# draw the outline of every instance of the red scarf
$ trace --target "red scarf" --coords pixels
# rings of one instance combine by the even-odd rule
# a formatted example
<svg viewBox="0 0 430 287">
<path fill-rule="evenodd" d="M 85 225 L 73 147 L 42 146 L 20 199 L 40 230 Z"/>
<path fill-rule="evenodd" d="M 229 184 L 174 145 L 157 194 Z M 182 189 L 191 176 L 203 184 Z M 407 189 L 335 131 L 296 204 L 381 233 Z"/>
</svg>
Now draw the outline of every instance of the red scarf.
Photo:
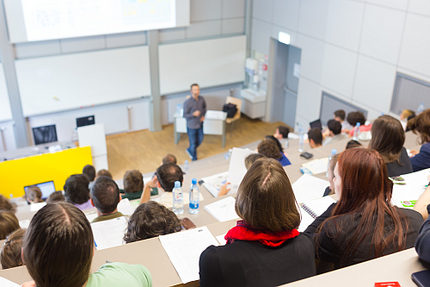
<svg viewBox="0 0 430 287">
<path fill-rule="evenodd" d="M 257 241 L 267 246 L 273 247 L 277 247 L 281 245 L 291 238 L 295 238 L 299 235 L 299 231 L 296 229 L 274 233 L 253 228 L 253 227 L 243 221 L 238 221 L 236 226 L 229 230 L 225 237 L 227 244 L 232 244 L 235 240 L 252 241 Z"/>
</svg>

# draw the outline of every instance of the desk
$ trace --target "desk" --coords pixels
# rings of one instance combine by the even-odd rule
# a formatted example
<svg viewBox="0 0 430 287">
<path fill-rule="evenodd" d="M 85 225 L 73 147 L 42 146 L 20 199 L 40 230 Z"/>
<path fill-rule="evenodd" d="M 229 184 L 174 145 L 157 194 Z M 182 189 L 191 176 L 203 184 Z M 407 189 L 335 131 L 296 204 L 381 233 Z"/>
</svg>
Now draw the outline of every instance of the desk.
<svg viewBox="0 0 430 287">
<path fill-rule="evenodd" d="M 208 110 L 206 113 L 204 122 L 203 123 L 203 133 L 209 135 L 222 135 L 222 147 L 225 148 L 226 136 L 226 121 L 227 113 L 220 111 Z M 183 108 L 181 111 L 177 111 L 174 115 L 174 136 L 175 144 L 178 144 L 179 139 L 181 133 L 187 133 L 187 129 L 186 120 L 183 116 Z"/>
<path fill-rule="evenodd" d="M 62 149 L 63 150 L 73 148 L 77 147 L 76 146 L 73 142 L 69 142 L 65 141 L 67 142 L 53 142 L 39 145 L 35 146 L 31 146 L 9 151 L 0 152 L 0 162 L 7 160 L 17 159 L 40 154 L 49 153 L 49 147 L 52 146 L 60 145 Z"/>
</svg>

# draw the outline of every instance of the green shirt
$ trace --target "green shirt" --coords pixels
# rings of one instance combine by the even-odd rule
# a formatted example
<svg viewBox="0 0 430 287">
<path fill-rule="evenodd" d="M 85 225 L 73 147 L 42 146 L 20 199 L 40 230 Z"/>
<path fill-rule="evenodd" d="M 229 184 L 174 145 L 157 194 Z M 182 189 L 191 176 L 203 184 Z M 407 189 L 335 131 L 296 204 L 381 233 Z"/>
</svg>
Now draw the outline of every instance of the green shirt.
<svg viewBox="0 0 430 287">
<path fill-rule="evenodd" d="M 131 265 L 124 263 L 109 263 L 101 266 L 98 271 L 94 273 L 89 275 L 89 278 L 86 287 L 116 287 L 120 286 L 135 287 L 152 287 L 152 279 L 151 275 L 149 271 L 145 266 L 141 265 Z"/>
<path fill-rule="evenodd" d="M 125 199 L 126 198 L 130 200 L 140 199 L 143 192 L 143 190 L 139 192 L 130 193 L 126 193 L 122 195 L 122 199 Z"/>
<path fill-rule="evenodd" d="M 108 220 L 116 218 L 123 216 L 124 216 L 121 212 L 117 212 L 112 214 L 107 215 L 103 215 L 99 216 L 94 219 L 93 219 L 91 223 L 92 223 Z"/>
</svg>

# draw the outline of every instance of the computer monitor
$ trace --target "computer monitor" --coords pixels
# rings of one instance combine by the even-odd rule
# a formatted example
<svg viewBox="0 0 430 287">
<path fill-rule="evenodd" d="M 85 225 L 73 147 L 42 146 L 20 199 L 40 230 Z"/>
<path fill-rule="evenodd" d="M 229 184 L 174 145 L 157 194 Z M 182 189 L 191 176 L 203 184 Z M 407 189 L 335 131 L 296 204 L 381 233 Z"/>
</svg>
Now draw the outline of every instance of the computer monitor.
<svg viewBox="0 0 430 287">
<path fill-rule="evenodd" d="M 39 187 L 42 193 L 42 199 L 45 200 L 54 192 L 56 191 L 55 188 L 54 182 L 53 181 L 49 181 L 47 182 L 39 183 L 24 187 L 24 191 L 27 192 L 27 189 L 32 186 L 36 186 Z"/>
<path fill-rule="evenodd" d="M 50 126 L 45 126 L 32 128 L 33 133 L 34 141 L 36 145 L 53 142 L 57 142 L 58 140 L 57 138 L 56 125 L 48 125 Z"/>
<path fill-rule="evenodd" d="M 318 128 L 322 130 L 322 124 L 320 119 L 316 120 L 312 122 L 310 122 L 310 127 L 313 128 Z"/>
<path fill-rule="evenodd" d="M 94 125 L 95 123 L 95 116 L 93 115 L 84 117 L 78 118 L 76 118 L 76 122 L 78 128 L 79 127 L 90 125 Z"/>
</svg>

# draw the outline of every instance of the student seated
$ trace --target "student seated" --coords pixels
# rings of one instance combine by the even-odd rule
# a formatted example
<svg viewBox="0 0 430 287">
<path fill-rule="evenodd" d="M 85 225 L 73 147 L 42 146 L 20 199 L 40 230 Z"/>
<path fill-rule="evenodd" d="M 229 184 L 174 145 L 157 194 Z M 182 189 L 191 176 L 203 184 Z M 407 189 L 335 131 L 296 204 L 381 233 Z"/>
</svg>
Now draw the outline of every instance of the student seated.
<svg viewBox="0 0 430 287">
<path fill-rule="evenodd" d="M 286 166 L 291 165 L 291 163 L 282 151 L 280 151 L 278 146 L 276 142 L 271 139 L 269 139 L 265 138 L 258 146 L 258 153 L 259 153 L 269 158 L 271 158 L 275 159 L 279 162 L 280 162 L 282 166 Z"/>
<path fill-rule="evenodd" d="M 106 169 L 102 169 L 98 171 L 96 177 L 97 178 L 102 176 L 106 176 L 112 178 L 113 178 L 111 173 L 107 170 Z"/>
<path fill-rule="evenodd" d="M 65 198 L 61 191 L 55 191 L 47 198 L 46 202 L 47 204 L 51 203 L 55 203 L 65 201 Z"/>
<path fill-rule="evenodd" d="M 71 176 L 67 179 L 63 188 L 66 201 L 72 204 L 82 210 L 90 209 L 94 207 L 91 204 L 90 199 L 89 182 L 88 177 L 82 174 L 76 174 Z"/>
<path fill-rule="evenodd" d="M 349 135 L 351 138 L 354 134 L 354 129 L 357 123 L 360 123 L 360 133 L 363 132 L 367 132 L 371 130 L 372 124 L 366 125 L 365 126 L 366 120 L 366 118 L 363 113 L 359 111 L 354 111 L 356 112 L 350 112 L 347 117 L 347 121 L 352 127 L 353 128 L 349 131 Z"/>
<path fill-rule="evenodd" d="M 102 176 L 95 181 L 92 189 L 90 195 L 91 204 L 97 209 L 97 215 L 99 216 L 93 219 L 92 223 L 101 221 L 108 220 L 124 216 L 122 213 L 117 210 L 117 206 L 121 199 L 119 189 L 115 181 L 108 177 Z"/>
<path fill-rule="evenodd" d="M 13 212 L 5 210 L 0 210 L 0 240 L 4 240 L 11 233 L 20 228 L 18 219 L 17 218 Z"/>
<path fill-rule="evenodd" d="M 412 119 L 408 121 L 408 126 L 412 132 L 420 136 L 420 144 L 422 144 L 419 152 L 414 150 L 410 152 L 414 155 L 411 159 L 411 162 L 414 173 L 415 172 L 423 169 L 430 168 L 430 109 L 428 109 L 423 112 Z"/>
<path fill-rule="evenodd" d="M 308 131 L 309 147 L 310 145 L 311 149 L 319 147 L 323 146 L 322 145 L 323 138 L 322 134 L 321 129 L 317 128 L 313 128 Z"/>
<path fill-rule="evenodd" d="M 42 193 L 39 187 L 35 185 L 31 186 L 30 186 L 26 189 L 24 197 L 26 200 L 28 204 L 37 203 L 43 202 L 42 195 Z"/>
<path fill-rule="evenodd" d="M 125 286 L 129 287 L 152 286 L 152 278 L 147 268 L 141 265 L 131 265 L 123 263 L 110 263 L 102 265 L 95 273 L 90 274 L 91 265 L 94 252 L 94 239 L 90 224 L 83 212 L 71 204 L 61 202 L 57 204 L 48 204 L 37 212 L 30 223 L 23 241 L 23 260 L 31 277 L 35 281 L 26 283 L 22 286 L 45 286 L 78 287 L 83 286 L 90 287 L 97 286 L 110 287 Z"/>
<path fill-rule="evenodd" d="M 89 181 L 89 188 L 91 189 L 92 186 L 94 182 L 96 174 L 96 170 L 95 170 L 94 166 L 90 165 L 85 165 L 87 166 L 84 166 L 82 173 L 83 174 L 87 176 Z"/>
<path fill-rule="evenodd" d="M 342 132 L 348 132 L 353 128 L 345 119 L 346 114 L 344 110 L 336 110 L 334 113 L 334 120 L 339 121 L 337 122 L 341 123 L 341 128 Z"/>
<path fill-rule="evenodd" d="M 400 121 L 388 115 L 382 115 L 375 120 L 371 129 L 372 137 L 368 147 L 377 150 L 386 164 L 389 177 L 398 176 L 403 174 L 412 173 L 412 165 L 406 150 L 403 146 L 406 138 L 403 128 Z"/>
<path fill-rule="evenodd" d="M 131 170 L 133 171 L 128 171 L 125 173 L 123 181 L 125 194 L 122 195 L 122 199 L 126 198 L 130 200 L 139 199 L 142 195 L 144 183 L 143 182 L 143 177 L 141 173 L 137 170 Z"/>
<path fill-rule="evenodd" d="M 12 213 L 16 213 L 17 209 L 16 211 L 17 207 L 16 204 L 12 203 L 14 204 L 10 203 L 10 202 L 4 195 L 0 194 L 0 210 L 8 210 L 14 212 Z"/>
<path fill-rule="evenodd" d="M 283 149 L 288 148 L 288 142 L 289 128 L 285 126 L 278 126 L 275 132 L 274 136 L 277 140 L 278 139 L 281 144 Z"/>
<path fill-rule="evenodd" d="M 327 173 L 328 173 L 328 180 L 330 185 L 327 187 L 323 194 L 323 196 L 327 196 L 333 194 L 334 194 L 334 169 L 338 159 L 338 154 L 334 155 L 332 155 Z"/>
<path fill-rule="evenodd" d="M 341 133 L 342 129 L 340 122 L 337 121 L 332 119 L 327 122 L 328 132 L 328 133 L 323 142 L 323 146 L 333 143 L 338 142 L 336 141 L 342 140 L 348 137 L 346 134 L 343 134 Z"/>
<path fill-rule="evenodd" d="M 428 263 L 427 266 L 429 266 L 430 262 L 430 219 L 429 215 L 430 211 L 430 186 L 428 186 L 424 192 L 417 201 L 415 205 L 414 204 L 414 209 L 421 213 L 421 214 L 425 220 L 420 229 L 418 237 L 415 244 L 415 248 L 417 253 L 421 259 Z M 430 174 L 427 178 L 428 181 L 430 181 Z"/>
<path fill-rule="evenodd" d="M 7 236 L 6 241 L 3 245 L 0 256 L 0 260 L 3 270 L 20 266 L 24 265 L 23 264 L 21 256 L 21 251 L 23 243 L 23 238 L 25 234 L 25 229 L 18 229 L 13 232 Z"/>
<path fill-rule="evenodd" d="M 162 164 L 166 164 L 170 163 L 173 164 L 177 164 L 177 160 L 175 156 L 172 154 L 167 154 L 162 160 Z"/>
<path fill-rule="evenodd" d="M 345 149 L 349 149 L 354 148 L 363 147 L 361 143 L 355 140 L 350 140 L 347 144 L 345 148 Z"/>
<path fill-rule="evenodd" d="M 138 206 L 130 218 L 124 238 L 125 243 L 129 243 L 163 235 L 181 231 L 182 227 L 179 219 L 173 212 L 157 202 L 149 201 Z"/>
<path fill-rule="evenodd" d="M 414 210 L 399 208 L 391 204 L 393 184 L 388 177 L 386 165 L 379 153 L 372 149 L 356 148 L 347 150 L 340 154 L 334 172 L 334 189 L 339 201 L 333 204 L 306 229 L 305 234 L 314 235 L 317 258 L 334 264 L 335 268 L 343 267 L 358 263 L 412 247 L 417 237 L 423 218 L 420 213 Z"/>
<path fill-rule="evenodd" d="M 315 275 L 315 259 L 312 239 L 306 235 L 299 233 L 296 228 L 300 225 L 300 215 L 289 179 L 281 165 L 275 159 L 260 159 L 253 164 L 247 172 L 239 186 L 235 206 L 236 212 L 242 220 L 238 221 L 236 226 L 229 230 L 225 237 L 228 243 L 224 246 L 210 246 L 200 255 L 200 286 L 277 286 Z"/>
<path fill-rule="evenodd" d="M 265 138 L 263 139 L 267 140 L 271 140 L 275 142 L 278 147 L 279 151 L 282 153 L 284 152 L 282 144 L 280 142 L 275 136 L 269 135 L 270 136 L 265 136 Z"/>
</svg>

